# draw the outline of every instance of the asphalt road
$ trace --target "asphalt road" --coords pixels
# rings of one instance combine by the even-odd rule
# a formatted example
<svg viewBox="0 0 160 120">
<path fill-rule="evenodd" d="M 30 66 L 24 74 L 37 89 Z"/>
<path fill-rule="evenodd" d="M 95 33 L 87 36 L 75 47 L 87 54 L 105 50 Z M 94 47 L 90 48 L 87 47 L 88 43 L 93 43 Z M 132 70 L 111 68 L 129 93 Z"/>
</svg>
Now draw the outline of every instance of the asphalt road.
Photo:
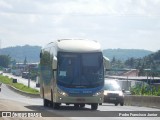
<svg viewBox="0 0 160 120">
<path fill-rule="evenodd" d="M 62 105 L 60 109 L 58 110 L 53 110 L 52 108 L 48 107 L 43 107 L 43 102 L 41 98 L 32 98 L 23 96 L 16 93 L 7 88 L 5 85 L 2 85 L 2 90 L 0 93 L 0 111 L 39 111 L 46 115 L 58 117 L 57 119 L 64 119 L 81 120 L 79 119 L 87 120 L 91 119 L 92 120 L 104 120 L 108 119 L 115 120 L 122 120 L 120 119 L 127 120 L 133 120 L 137 119 L 142 120 L 159 120 L 159 117 L 116 117 L 104 117 L 102 116 L 118 115 L 121 113 L 125 113 L 126 111 L 127 115 L 129 110 L 130 112 L 130 113 L 138 111 L 140 113 L 142 113 L 142 111 L 146 111 L 146 113 L 151 112 L 155 113 L 155 111 L 159 111 L 160 114 L 160 109 L 143 107 L 131 106 L 115 106 L 111 104 L 103 104 L 103 105 L 98 107 L 98 110 L 94 111 L 93 112 L 90 108 L 90 105 L 86 105 L 85 108 L 82 108 L 76 109 L 72 106 L 70 106 Z"/>
</svg>

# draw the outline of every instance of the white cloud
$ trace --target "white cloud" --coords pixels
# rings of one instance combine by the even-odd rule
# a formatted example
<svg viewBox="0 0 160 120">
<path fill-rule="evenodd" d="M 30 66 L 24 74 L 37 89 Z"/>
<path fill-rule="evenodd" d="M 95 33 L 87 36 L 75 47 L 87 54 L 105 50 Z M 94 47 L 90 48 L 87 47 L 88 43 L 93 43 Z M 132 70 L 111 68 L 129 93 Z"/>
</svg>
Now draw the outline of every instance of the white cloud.
<svg viewBox="0 0 160 120">
<path fill-rule="evenodd" d="M 32 14 L 28 16 L 28 21 L 33 24 L 37 24 L 35 23 L 38 22 L 41 18 L 42 20 L 42 16 L 40 15 L 39 15 Z"/>
<path fill-rule="evenodd" d="M 0 2 L 0 6 L 3 6 L 2 10 L 4 10 L 4 12 L 20 14 L 43 14 L 52 15 L 73 14 L 92 15 L 131 15 L 151 15 L 151 14 L 155 15 L 159 15 L 160 3 L 160 1 L 158 0 L 91 0 L 93 1 L 87 0 L 63 0 L 59 1 L 47 0 L 45 2 L 42 0 L 30 0 L 24 1 L 14 0 L 14 2 L 11 0 L 7 0 L 7 2 L 6 2 L 3 0 Z M 11 8 L 13 9 L 8 9 Z"/>
<path fill-rule="evenodd" d="M 4 0 L 1 0 L 0 3 L 0 8 L 4 8 L 11 9 L 12 7 L 12 5 L 8 3 Z"/>
<path fill-rule="evenodd" d="M 111 48 L 126 48 L 128 47 L 150 49 L 154 50 L 159 47 L 156 45 L 152 47 L 148 45 L 152 39 L 152 44 L 157 43 L 157 39 L 159 42 L 160 36 L 158 33 L 160 30 L 160 0 L 44 0 L 29 0 L 25 1 L 19 0 L 0 0 L 0 35 L 2 40 L 8 40 L 2 45 L 7 46 L 12 40 L 12 45 L 21 44 L 33 44 L 41 45 L 51 40 L 62 38 L 79 38 L 77 37 L 93 39 L 100 41 L 104 48 L 108 47 Z M 139 40 L 141 43 L 145 43 L 147 44 L 142 46 L 136 44 Z M 146 40 L 149 42 L 144 42 Z"/>
</svg>

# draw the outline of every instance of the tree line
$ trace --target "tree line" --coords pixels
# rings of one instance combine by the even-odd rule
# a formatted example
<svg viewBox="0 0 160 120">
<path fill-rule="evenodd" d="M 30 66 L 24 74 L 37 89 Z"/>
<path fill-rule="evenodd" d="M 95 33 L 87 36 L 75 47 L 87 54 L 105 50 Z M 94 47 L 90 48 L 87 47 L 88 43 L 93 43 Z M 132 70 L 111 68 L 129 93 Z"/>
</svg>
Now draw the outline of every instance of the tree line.
<svg viewBox="0 0 160 120">
<path fill-rule="evenodd" d="M 0 55 L 0 67 L 7 68 L 9 65 L 11 61 L 11 57 L 8 55 Z"/>
<path fill-rule="evenodd" d="M 111 61 L 111 66 L 112 68 L 121 69 L 125 68 L 132 69 L 138 69 L 139 71 L 139 75 L 141 76 L 145 76 L 147 73 L 148 75 L 147 70 L 147 69 L 152 71 L 148 73 L 153 76 L 160 76 L 160 50 L 156 52 L 142 58 L 133 58 L 133 57 L 126 59 L 128 60 L 123 61 L 119 60 L 114 57 L 113 58 Z"/>
<path fill-rule="evenodd" d="M 139 71 L 139 75 L 146 76 L 144 75 L 148 74 L 145 70 L 145 69 L 149 69 L 153 72 L 151 73 L 149 73 L 153 76 L 160 76 L 160 72 L 156 72 L 159 71 L 160 71 L 160 50 L 156 52 L 142 58 L 132 58 L 134 57 L 128 58 L 128 59 L 124 61 L 118 59 L 117 60 L 114 56 L 110 62 L 111 66 L 111 68 L 124 69 L 122 68 L 134 69 L 138 69 Z M 13 61 L 9 55 L 0 55 L 0 66 L 4 68 L 6 68 L 10 65 L 11 61 L 12 63 Z"/>
</svg>

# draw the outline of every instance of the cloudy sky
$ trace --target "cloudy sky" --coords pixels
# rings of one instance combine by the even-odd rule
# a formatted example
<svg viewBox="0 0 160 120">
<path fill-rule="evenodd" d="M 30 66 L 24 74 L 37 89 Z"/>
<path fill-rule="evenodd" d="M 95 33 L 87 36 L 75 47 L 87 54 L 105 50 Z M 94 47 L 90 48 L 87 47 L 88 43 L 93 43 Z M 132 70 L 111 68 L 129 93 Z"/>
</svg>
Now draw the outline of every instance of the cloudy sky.
<svg viewBox="0 0 160 120">
<path fill-rule="evenodd" d="M 160 50 L 160 0 L 0 0 L 0 46 L 3 48 L 11 46 L 22 45 L 26 45 L 24 44 L 43 46 L 49 42 L 53 41 L 57 39 L 66 38 L 83 38 L 88 39 L 95 40 L 99 41 L 103 49 L 109 48 L 140 49 L 144 49 L 154 51 Z"/>
</svg>

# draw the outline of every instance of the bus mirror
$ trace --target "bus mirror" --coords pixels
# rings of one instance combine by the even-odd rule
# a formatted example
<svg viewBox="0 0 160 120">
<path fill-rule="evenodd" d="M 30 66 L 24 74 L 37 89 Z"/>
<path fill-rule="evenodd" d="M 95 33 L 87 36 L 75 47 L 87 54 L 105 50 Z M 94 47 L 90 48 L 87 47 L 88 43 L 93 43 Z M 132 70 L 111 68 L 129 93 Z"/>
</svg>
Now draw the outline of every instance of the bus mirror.
<svg viewBox="0 0 160 120">
<path fill-rule="evenodd" d="M 57 59 L 54 55 L 52 66 L 52 69 L 55 70 L 57 69 Z"/>
<path fill-rule="evenodd" d="M 107 57 L 103 56 L 103 61 L 105 69 L 110 69 L 110 61 Z"/>
</svg>

